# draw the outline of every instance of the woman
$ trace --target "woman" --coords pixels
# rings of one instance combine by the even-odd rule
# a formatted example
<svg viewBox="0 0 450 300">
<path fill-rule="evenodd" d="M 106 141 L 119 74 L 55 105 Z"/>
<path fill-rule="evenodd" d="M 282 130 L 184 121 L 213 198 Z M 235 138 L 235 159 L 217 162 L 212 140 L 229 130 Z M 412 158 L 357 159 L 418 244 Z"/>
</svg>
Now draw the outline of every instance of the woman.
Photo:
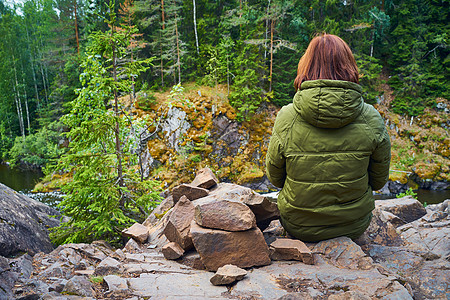
<svg viewBox="0 0 450 300">
<path fill-rule="evenodd" d="M 278 204 L 282 224 L 289 234 L 301 240 L 311 242 L 342 236 L 356 238 L 362 234 L 368 226 L 374 206 L 373 191 L 382 188 L 388 179 L 390 159 L 390 140 L 381 117 L 372 106 L 364 103 L 362 97 L 362 89 L 358 82 L 359 76 L 355 60 L 349 47 L 340 37 L 328 34 L 322 34 L 313 38 L 298 65 L 297 76 L 294 83 L 297 90 L 292 103 L 282 108 L 278 113 L 273 130 L 266 159 L 266 173 L 272 183 L 282 189 L 278 197 Z"/>
</svg>

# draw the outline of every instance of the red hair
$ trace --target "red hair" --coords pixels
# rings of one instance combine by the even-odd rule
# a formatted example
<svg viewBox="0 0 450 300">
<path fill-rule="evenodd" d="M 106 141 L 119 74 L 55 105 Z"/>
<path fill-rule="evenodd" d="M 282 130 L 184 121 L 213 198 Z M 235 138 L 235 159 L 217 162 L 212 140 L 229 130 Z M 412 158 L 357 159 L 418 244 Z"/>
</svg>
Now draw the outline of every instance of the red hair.
<svg viewBox="0 0 450 300">
<path fill-rule="evenodd" d="M 301 58 L 298 65 L 297 76 L 295 79 L 294 84 L 296 90 L 299 90 L 302 82 L 311 80 L 322 79 L 341 80 L 359 83 L 359 75 L 355 59 L 347 43 L 338 36 L 324 33 L 313 38 L 310 43 L 305 53 Z"/>
</svg>

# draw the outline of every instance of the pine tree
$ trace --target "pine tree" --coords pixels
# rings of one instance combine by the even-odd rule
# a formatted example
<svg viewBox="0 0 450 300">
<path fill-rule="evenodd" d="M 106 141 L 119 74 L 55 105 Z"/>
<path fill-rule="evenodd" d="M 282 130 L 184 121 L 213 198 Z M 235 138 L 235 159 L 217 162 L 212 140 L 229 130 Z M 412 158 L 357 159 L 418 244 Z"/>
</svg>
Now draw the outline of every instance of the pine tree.
<svg viewBox="0 0 450 300">
<path fill-rule="evenodd" d="M 141 221 L 144 216 L 154 205 L 159 196 L 154 192 L 155 183 L 151 181 L 140 182 L 133 169 L 137 162 L 136 156 L 132 154 L 133 142 L 130 138 L 130 127 L 126 126 L 130 118 L 122 108 L 119 99 L 120 93 L 128 94 L 133 86 L 130 77 L 123 78 L 118 76 L 119 73 L 130 74 L 138 74 L 146 70 L 149 61 L 133 61 L 119 66 L 118 59 L 126 56 L 133 30 L 118 30 L 114 2 L 111 0 L 108 21 L 109 30 L 105 32 L 97 31 L 90 36 L 90 45 L 87 50 L 87 55 L 82 62 L 83 71 L 81 78 L 83 88 L 78 91 L 78 96 L 71 104 L 71 112 L 63 117 L 63 121 L 71 130 L 66 134 L 70 141 L 69 150 L 61 159 L 54 170 L 70 174 L 72 178 L 62 189 L 66 195 L 60 206 L 64 213 L 72 219 L 58 227 L 52 235 L 57 243 L 88 241 L 101 238 L 118 243 L 121 230 L 137 220 Z"/>
</svg>

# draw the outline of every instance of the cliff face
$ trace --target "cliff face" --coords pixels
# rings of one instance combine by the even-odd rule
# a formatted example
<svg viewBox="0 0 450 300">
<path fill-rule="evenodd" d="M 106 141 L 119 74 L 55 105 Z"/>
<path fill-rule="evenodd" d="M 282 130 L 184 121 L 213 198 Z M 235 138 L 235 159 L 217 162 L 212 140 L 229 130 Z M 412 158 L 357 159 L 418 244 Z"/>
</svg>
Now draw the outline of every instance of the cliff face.
<svg viewBox="0 0 450 300">
<path fill-rule="evenodd" d="M 191 181 L 194 177 L 195 170 L 205 166 L 210 167 L 221 181 L 233 182 L 249 186 L 257 190 L 268 190 L 273 188 L 264 176 L 264 162 L 266 152 L 277 110 L 274 106 L 268 104 L 263 107 L 248 121 L 240 122 L 236 121 L 236 111 L 228 104 L 226 88 L 219 86 L 215 88 L 188 86 L 182 94 L 155 94 L 151 96 L 141 94 L 133 109 L 134 113 L 139 117 L 149 116 L 149 120 L 157 120 L 161 117 L 160 121 L 154 121 L 151 129 L 157 132 L 148 142 L 148 148 L 145 152 L 144 166 L 149 170 L 149 174 L 165 183 L 165 187 L 172 187 L 178 183 Z"/>
<path fill-rule="evenodd" d="M 392 113 L 389 109 L 389 103 L 381 103 L 376 106 L 385 120 L 388 127 L 392 143 L 392 156 L 390 180 L 399 182 L 403 184 L 408 184 L 413 188 L 422 187 L 420 188 L 444 189 L 449 187 L 450 175 L 450 136 L 449 132 L 450 126 L 450 120 L 449 116 L 450 108 L 450 102 L 445 99 L 438 99 L 438 105 L 434 108 L 426 108 L 424 112 L 421 116 L 413 117 L 407 117 Z"/>
<path fill-rule="evenodd" d="M 153 122 L 152 130 L 156 130 L 156 134 L 148 141 L 148 148 L 145 152 L 144 163 L 148 174 L 164 182 L 164 187 L 169 188 L 181 182 L 191 181 L 194 177 L 194 170 L 208 165 L 215 173 L 220 180 L 248 186 L 259 191 L 268 191 L 274 188 L 268 181 L 264 173 L 264 161 L 274 121 L 279 108 L 267 103 L 254 114 L 249 121 L 237 122 L 235 109 L 228 104 L 226 87 L 219 86 L 214 88 L 187 85 L 185 90 L 174 93 L 156 93 L 152 95 L 140 94 L 133 108 L 134 113 L 139 117 L 148 116 Z M 450 123 L 449 114 L 450 102 L 439 98 L 437 108 L 427 108 L 422 116 L 414 117 L 401 116 L 390 111 L 391 92 L 387 90 L 381 102 L 375 105 L 386 121 L 392 143 L 392 158 L 390 180 L 401 186 L 400 192 L 409 187 L 417 188 L 446 189 L 449 185 L 450 175 L 450 137 L 449 133 Z M 394 193 L 400 189 L 392 187 Z"/>
</svg>

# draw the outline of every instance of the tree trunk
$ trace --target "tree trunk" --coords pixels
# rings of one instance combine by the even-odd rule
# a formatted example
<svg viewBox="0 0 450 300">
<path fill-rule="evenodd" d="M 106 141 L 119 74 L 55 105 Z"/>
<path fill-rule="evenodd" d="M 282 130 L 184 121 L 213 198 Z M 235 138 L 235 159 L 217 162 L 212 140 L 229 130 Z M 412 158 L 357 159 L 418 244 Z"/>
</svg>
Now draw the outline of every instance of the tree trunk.
<svg viewBox="0 0 450 300">
<path fill-rule="evenodd" d="M 271 29 L 270 52 L 270 62 L 269 79 L 269 92 L 272 91 L 272 78 L 273 60 L 273 37 L 274 25 L 275 21 L 273 18 L 271 21 Z"/>
<path fill-rule="evenodd" d="M 18 115 L 19 125 L 22 137 L 25 139 L 25 134 L 23 116 L 21 104 L 19 88 L 18 87 L 17 73 L 14 53 L 12 53 L 13 63 L 13 68 L 15 77 L 15 81 L 13 89 L 14 90 L 14 94 L 16 105 L 17 113 Z"/>
<path fill-rule="evenodd" d="M 30 52 L 30 59 L 32 74 L 34 85 L 36 98 L 37 100 L 37 107 L 39 112 L 40 104 L 39 94 L 38 92 L 36 76 L 34 66 L 33 56 L 32 55 L 31 50 L 29 47 L 30 44 L 30 40 L 27 26 L 26 28 L 27 38 L 28 49 L 29 48 Z"/>
<path fill-rule="evenodd" d="M 120 139 L 119 113 L 118 101 L 118 97 L 117 86 L 114 86 L 114 111 L 116 120 L 115 125 L 115 143 L 117 162 L 118 160 L 117 166 L 117 170 L 118 184 L 120 188 L 124 186 L 123 174 L 122 161 L 122 157 Z M 115 40 L 112 38 L 113 43 L 112 42 L 112 46 L 113 58 L 112 56 L 113 78 L 115 84 L 118 80 L 117 77 L 117 60 L 116 53 Z M 125 203 L 125 199 L 122 194 L 120 200 L 119 205 L 122 209 Z M 113 37 L 115 33 L 115 28 L 112 24 L 111 32 L 111 36 Z"/>
<path fill-rule="evenodd" d="M 181 81 L 181 69 L 180 56 L 179 39 L 177 24 L 177 15 L 175 11 L 175 25 L 176 39 L 177 53 L 177 57 L 178 75 L 178 82 L 180 85 Z"/>
<path fill-rule="evenodd" d="M 78 29 L 77 8 L 77 0 L 74 0 L 74 17 L 75 33 L 77 49 L 77 54 L 79 55 L 80 46 L 79 43 L 79 36 Z"/>
<path fill-rule="evenodd" d="M 162 27 L 162 31 L 160 36 L 161 40 L 160 45 L 160 51 L 161 55 L 160 64 L 162 87 L 164 87 L 164 72 L 163 61 L 163 57 L 162 40 L 163 32 L 165 29 L 165 24 L 164 5 L 164 0 L 161 0 L 161 11 Z"/>
<path fill-rule="evenodd" d="M 195 35 L 196 45 L 197 54 L 199 55 L 199 47 L 197 31 L 196 16 L 196 5 L 195 0 L 193 0 L 193 15 L 194 31 Z"/>
<path fill-rule="evenodd" d="M 264 48 L 264 61 L 266 60 L 267 56 L 267 39 L 269 23 L 269 17 L 270 5 L 271 1 L 269 0 L 268 3 L 266 15 L 267 16 L 266 19 L 265 37 Z"/>
<path fill-rule="evenodd" d="M 31 134 L 30 121 L 29 114 L 28 103 L 26 89 L 25 80 L 23 72 L 22 73 L 22 77 L 24 88 L 24 99 L 26 111 L 27 123 L 28 134 Z"/>
</svg>

